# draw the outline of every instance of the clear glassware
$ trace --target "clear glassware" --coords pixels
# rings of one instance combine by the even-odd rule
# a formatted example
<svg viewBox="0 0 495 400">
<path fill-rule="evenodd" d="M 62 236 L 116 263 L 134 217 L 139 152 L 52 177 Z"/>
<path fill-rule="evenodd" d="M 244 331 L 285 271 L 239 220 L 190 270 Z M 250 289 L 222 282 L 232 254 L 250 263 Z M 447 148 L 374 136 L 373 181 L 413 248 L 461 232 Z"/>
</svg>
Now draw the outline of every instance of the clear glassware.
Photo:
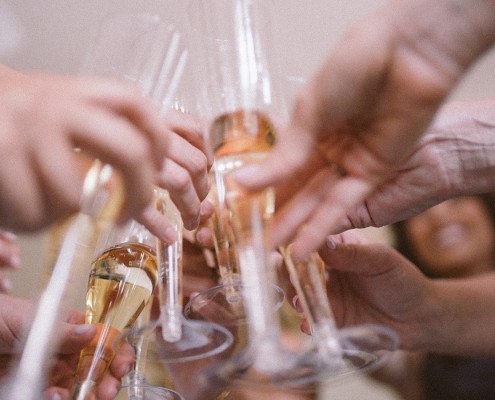
<svg viewBox="0 0 495 400">
<path fill-rule="evenodd" d="M 95 239 L 103 228 L 114 223 L 120 212 L 124 199 L 122 186 L 110 165 L 103 165 L 99 160 L 90 160 L 81 202 L 81 211 L 69 222 L 58 253 L 50 280 L 42 294 L 18 364 L 13 370 L 7 383 L 2 389 L 2 397 L 17 400 L 36 400 L 42 397 L 41 393 L 44 387 L 45 375 L 51 355 L 57 347 L 56 322 L 64 315 L 63 300 L 70 295 L 71 276 L 80 276 L 80 270 L 87 265 L 88 248 L 93 249 Z M 187 55 L 182 46 L 180 34 L 169 24 L 162 22 L 157 15 L 138 13 L 123 13 L 109 16 L 101 25 L 101 29 L 80 73 L 127 80 L 137 83 L 142 88 L 144 96 L 152 96 L 165 106 L 169 104 L 173 96 L 173 92 L 181 76 Z"/>
<path fill-rule="evenodd" d="M 375 351 L 353 352 L 357 361 L 349 365 L 349 353 L 343 352 L 342 337 L 332 324 L 334 320 L 328 320 L 326 338 L 330 339 L 326 348 L 327 355 L 324 359 L 314 347 L 302 353 L 296 353 L 284 346 L 281 339 L 281 326 L 275 305 L 276 301 L 270 287 L 277 283 L 275 273 L 267 261 L 271 248 L 269 230 L 275 204 L 273 188 L 257 193 L 246 193 L 231 179 L 231 173 L 246 164 L 258 162 L 268 154 L 278 137 L 277 127 L 287 120 L 287 110 L 281 90 L 282 78 L 278 75 L 276 51 L 272 46 L 270 11 L 267 2 L 255 0 L 192 0 L 189 5 L 190 27 L 194 44 L 190 54 L 195 64 L 202 65 L 201 85 L 198 94 L 202 102 L 202 112 L 211 122 L 209 133 L 209 144 L 214 157 L 214 167 L 217 189 L 223 188 L 227 208 L 230 212 L 242 284 L 243 305 L 246 313 L 248 334 L 246 349 L 211 373 L 212 379 L 251 385 L 277 385 L 281 387 L 295 387 L 320 380 L 329 376 L 343 376 L 359 370 L 368 355 L 375 361 Z M 298 272 L 291 275 L 296 287 L 304 287 L 307 278 Z M 360 329 L 361 339 L 373 341 L 377 335 L 369 336 L 370 330 Z M 383 339 L 374 350 L 389 350 L 390 341 Z M 316 294 L 305 291 L 309 305 Z M 320 323 L 323 313 L 309 315 Z M 322 307 L 329 307 L 328 303 L 317 303 Z M 221 314 L 226 318 L 229 310 Z"/>
<path fill-rule="evenodd" d="M 79 400 L 97 398 L 94 390 L 105 374 L 118 348 L 122 332 L 133 325 L 149 302 L 158 281 L 158 266 L 155 248 L 155 239 L 145 227 L 132 220 L 124 226 L 113 226 L 109 229 L 102 232 L 96 248 L 95 258 L 91 266 L 86 299 L 86 323 L 98 325 L 98 333 L 90 344 L 82 350 L 76 374 L 76 384 L 72 398 Z"/>
<path fill-rule="evenodd" d="M 139 399 L 146 400 L 186 400 L 180 394 L 176 392 L 169 389 L 145 384 L 142 384 L 135 387 L 143 396 L 136 398 L 129 394 L 129 387 L 125 385 L 122 386 L 120 390 L 115 399 L 116 400 L 135 400 Z"/>
</svg>

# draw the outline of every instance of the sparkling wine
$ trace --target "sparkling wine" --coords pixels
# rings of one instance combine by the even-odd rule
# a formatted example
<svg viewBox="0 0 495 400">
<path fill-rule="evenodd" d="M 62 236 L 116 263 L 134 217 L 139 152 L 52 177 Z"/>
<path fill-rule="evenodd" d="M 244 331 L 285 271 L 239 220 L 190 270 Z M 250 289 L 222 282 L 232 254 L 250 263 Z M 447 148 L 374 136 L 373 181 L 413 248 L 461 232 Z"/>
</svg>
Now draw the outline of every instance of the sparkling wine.
<svg viewBox="0 0 495 400">
<path fill-rule="evenodd" d="M 227 300 L 230 304 L 240 301 L 240 294 L 238 288 L 240 283 L 240 279 L 236 248 L 232 224 L 231 212 L 227 207 L 225 203 L 225 193 L 218 191 L 214 178 L 208 197 L 214 206 L 214 212 L 209 220 L 209 226 L 213 234 L 213 238 L 217 265 L 221 279 L 221 283 L 225 285 Z"/>
<path fill-rule="evenodd" d="M 217 118 L 213 123 L 210 133 L 210 139 L 215 152 L 215 169 L 217 189 L 225 194 L 225 202 L 232 215 L 232 223 L 242 280 L 244 287 L 243 294 L 250 338 L 250 342 L 253 346 L 255 368 L 262 370 L 275 370 L 280 364 L 278 356 L 266 361 L 265 354 L 278 354 L 275 350 L 278 344 L 277 338 L 280 330 L 279 321 L 269 312 L 264 311 L 274 309 L 275 299 L 271 283 L 276 281 L 275 270 L 268 267 L 268 256 L 270 245 L 268 232 L 274 211 L 275 203 L 274 188 L 269 188 L 256 192 L 247 192 L 237 185 L 230 175 L 234 171 L 250 163 L 257 163 L 263 160 L 268 154 L 276 140 L 275 128 L 268 118 L 260 112 L 240 110 Z"/>
<path fill-rule="evenodd" d="M 98 325 L 98 333 L 90 344 L 82 350 L 77 375 L 79 383 L 84 382 L 90 382 L 92 386 L 100 380 L 114 356 L 118 343 L 118 339 L 122 330 L 132 326 L 150 299 L 158 278 L 158 271 L 155 253 L 146 245 L 138 243 L 124 243 L 107 250 L 93 262 L 90 274 L 86 302 L 86 323 Z M 78 395 L 78 389 L 73 399 L 87 399 L 86 395 Z M 89 391 L 86 387 L 82 392 Z"/>
<path fill-rule="evenodd" d="M 261 215 L 263 227 L 271 218 L 274 211 L 274 193 L 272 189 L 267 189 L 261 192 L 253 193 L 247 193 L 238 187 L 233 180 L 228 177 L 231 172 L 249 163 L 258 162 L 265 158 L 275 142 L 276 136 L 274 127 L 268 118 L 258 111 L 248 111 L 240 110 L 235 112 L 222 115 L 213 122 L 210 132 L 210 140 L 214 149 L 216 182 L 219 198 L 223 195 L 228 206 L 232 213 L 238 229 L 236 229 L 237 240 L 243 242 L 251 236 L 254 222 L 253 215 Z"/>
</svg>

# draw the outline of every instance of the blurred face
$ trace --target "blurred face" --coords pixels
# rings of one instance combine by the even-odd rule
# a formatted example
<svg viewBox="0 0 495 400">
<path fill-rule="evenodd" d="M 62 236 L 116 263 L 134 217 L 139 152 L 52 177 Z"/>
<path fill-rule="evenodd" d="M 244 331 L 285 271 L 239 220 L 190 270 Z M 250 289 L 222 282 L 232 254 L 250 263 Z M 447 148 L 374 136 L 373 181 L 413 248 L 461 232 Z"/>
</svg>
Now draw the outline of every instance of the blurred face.
<svg viewBox="0 0 495 400">
<path fill-rule="evenodd" d="M 428 270 L 430 274 L 439 277 L 452 277 L 467 276 L 487 271 L 494 267 L 493 260 L 495 237 L 495 228 L 490 215 L 483 202 L 473 196 L 446 201 L 407 221 L 406 226 L 406 234 L 410 241 L 414 252 L 419 260 Z"/>
</svg>

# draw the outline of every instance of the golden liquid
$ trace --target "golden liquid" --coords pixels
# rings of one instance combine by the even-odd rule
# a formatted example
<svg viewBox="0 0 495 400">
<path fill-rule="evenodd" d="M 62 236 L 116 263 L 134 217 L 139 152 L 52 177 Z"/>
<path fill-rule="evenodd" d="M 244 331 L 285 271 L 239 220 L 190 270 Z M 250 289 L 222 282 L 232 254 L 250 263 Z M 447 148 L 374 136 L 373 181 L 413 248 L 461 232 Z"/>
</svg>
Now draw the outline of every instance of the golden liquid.
<svg viewBox="0 0 495 400">
<path fill-rule="evenodd" d="M 227 281 L 222 283 L 231 284 L 239 279 L 239 270 L 237 260 L 237 253 L 236 253 L 234 236 L 231 219 L 231 211 L 226 206 L 224 196 L 219 194 L 214 181 L 210 190 L 209 198 L 212 202 L 214 206 L 214 212 L 209 220 L 209 225 L 213 234 L 215 253 L 220 276 Z"/>
<path fill-rule="evenodd" d="M 210 137 L 215 150 L 215 168 L 217 189 L 224 193 L 226 203 L 232 214 L 235 227 L 236 240 L 241 243 L 249 239 L 253 232 L 266 227 L 274 212 L 274 191 L 270 189 L 255 193 L 248 193 L 239 188 L 233 180 L 228 177 L 231 172 L 247 164 L 259 162 L 265 158 L 275 142 L 276 136 L 274 127 L 266 116 L 256 111 L 245 111 L 241 110 L 218 117 L 213 123 L 210 133 Z"/>
<path fill-rule="evenodd" d="M 275 129 L 269 119 L 264 115 L 257 111 L 251 111 L 239 110 L 234 112 L 222 115 L 215 119 L 210 130 L 210 139 L 216 160 L 226 155 L 255 152 L 268 152 L 274 144 L 276 139 Z"/>
<path fill-rule="evenodd" d="M 86 323 L 96 324 L 98 328 L 98 333 L 89 345 L 82 350 L 77 373 L 78 383 L 87 380 L 97 382 L 101 379 L 113 358 L 118 347 L 118 338 L 122 330 L 132 326 L 150 300 L 158 277 L 158 270 L 155 254 L 148 246 L 138 243 L 125 243 L 107 250 L 93 262 L 90 274 L 86 302 Z"/>
<path fill-rule="evenodd" d="M 158 271 L 155 254 L 148 246 L 138 243 L 126 243 L 109 249 L 93 262 L 89 280 L 88 290 L 86 298 L 86 323 L 105 323 L 119 330 L 132 326 L 150 298 L 158 278 Z"/>
</svg>

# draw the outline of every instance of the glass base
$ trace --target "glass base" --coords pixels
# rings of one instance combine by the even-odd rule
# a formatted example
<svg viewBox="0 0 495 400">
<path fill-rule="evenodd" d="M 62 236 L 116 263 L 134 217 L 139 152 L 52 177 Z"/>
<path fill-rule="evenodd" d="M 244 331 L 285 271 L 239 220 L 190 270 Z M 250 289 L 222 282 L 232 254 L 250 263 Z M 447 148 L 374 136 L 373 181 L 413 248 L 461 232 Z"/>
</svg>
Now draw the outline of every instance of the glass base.
<svg viewBox="0 0 495 400">
<path fill-rule="evenodd" d="M 145 384 L 140 384 L 138 385 L 126 386 L 122 386 L 115 400 L 185 400 L 183 396 L 176 392 L 170 389 L 162 387 L 149 385 Z"/>
<path fill-rule="evenodd" d="M 222 384 L 228 382 L 239 387 L 268 387 L 277 388 L 299 393 L 305 393 L 314 392 L 314 385 L 320 382 L 338 381 L 349 378 L 358 373 L 369 372 L 381 366 L 391 352 L 398 348 L 398 337 L 391 329 L 374 325 L 363 325 L 344 329 L 338 331 L 341 352 L 331 357 L 323 356 L 321 351 L 315 343 L 308 351 L 301 353 L 293 353 L 282 348 L 279 353 L 280 365 L 274 372 L 267 372 L 255 367 L 256 363 L 255 357 L 256 351 L 248 348 L 236 357 L 224 363 L 210 373 L 209 377 L 213 384 Z"/>
<path fill-rule="evenodd" d="M 184 308 L 184 316 L 189 320 L 201 320 L 214 322 L 226 327 L 232 327 L 247 323 L 242 294 L 243 284 L 232 284 L 230 285 L 219 285 L 200 293 L 189 301 Z M 285 292 L 280 286 L 273 285 L 275 300 L 275 310 L 279 310 L 285 300 Z M 239 295 L 234 297 L 231 293 L 238 293 Z"/>
<path fill-rule="evenodd" d="M 163 364 L 167 364 L 198 360 L 219 354 L 230 348 L 234 342 L 234 338 L 231 332 L 224 327 L 212 322 L 204 321 L 193 321 L 182 318 L 182 335 L 179 341 L 172 342 L 166 341 L 163 335 L 161 321 L 156 321 L 142 327 L 132 329 L 127 332 L 127 340 L 132 344 L 138 336 L 149 335 L 153 347 L 155 360 L 148 361 L 157 361 Z"/>
</svg>

